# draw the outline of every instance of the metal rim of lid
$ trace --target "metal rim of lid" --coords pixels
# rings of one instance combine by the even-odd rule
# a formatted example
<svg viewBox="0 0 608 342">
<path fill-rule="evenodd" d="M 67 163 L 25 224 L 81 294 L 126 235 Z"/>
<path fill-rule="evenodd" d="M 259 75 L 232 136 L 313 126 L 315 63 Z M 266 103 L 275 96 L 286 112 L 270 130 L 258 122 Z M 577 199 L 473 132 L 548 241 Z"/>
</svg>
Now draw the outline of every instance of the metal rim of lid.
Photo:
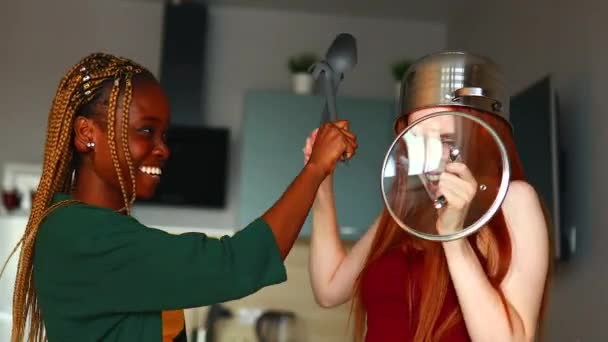
<svg viewBox="0 0 608 342">
<path fill-rule="evenodd" d="M 419 238 L 432 241 L 445 242 L 454 240 L 466 237 L 476 232 L 491 220 L 502 204 L 506 195 L 509 186 L 511 169 L 507 151 L 504 144 L 496 132 L 486 123 L 482 120 L 470 114 L 452 111 L 446 111 L 429 114 L 416 120 L 409 125 L 394 139 L 387 152 L 383 162 L 380 176 L 381 190 L 385 206 L 391 216 L 400 227 L 409 233 Z M 436 235 L 420 232 L 408 227 L 399 219 L 388 204 L 384 183 L 384 172 L 389 160 L 390 154 L 396 144 L 402 137 L 406 133 L 413 127 L 420 122 L 442 115 L 453 115 L 462 117 L 473 120 L 489 131 L 498 146 L 500 151 L 502 162 L 502 176 L 497 196 L 487 212 L 479 218 L 476 222 L 456 233 L 447 235 Z"/>
</svg>

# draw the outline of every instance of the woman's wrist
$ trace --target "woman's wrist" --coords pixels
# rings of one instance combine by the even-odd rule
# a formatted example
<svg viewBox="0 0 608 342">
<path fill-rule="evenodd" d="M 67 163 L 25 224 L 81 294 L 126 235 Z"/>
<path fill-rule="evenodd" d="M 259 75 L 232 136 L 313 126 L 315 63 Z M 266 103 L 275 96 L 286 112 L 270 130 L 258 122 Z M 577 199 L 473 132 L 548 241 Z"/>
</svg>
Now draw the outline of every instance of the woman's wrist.
<svg viewBox="0 0 608 342">
<path fill-rule="evenodd" d="M 327 176 L 327 174 L 325 170 L 320 166 L 314 163 L 313 163 L 307 162 L 309 163 L 306 163 L 303 169 L 303 173 L 307 173 L 312 175 L 318 182 L 319 186 L 321 185 L 324 180 Z"/>
<path fill-rule="evenodd" d="M 320 185 L 317 192 L 317 199 L 326 200 L 324 199 L 329 199 L 333 198 L 333 174 L 332 176 L 331 174 L 326 177 L 325 178 Z"/>
<path fill-rule="evenodd" d="M 333 192 L 333 174 L 329 174 L 329 175 L 325 177 L 319 188 L 319 190 L 324 192 L 329 193 Z"/>
<path fill-rule="evenodd" d="M 449 257 L 454 255 L 465 256 L 467 253 L 470 246 L 469 242 L 468 242 L 467 238 L 459 238 L 459 239 L 448 241 L 442 242 L 442 244 L 446 257 L 450 258 Z"/>
</svg>

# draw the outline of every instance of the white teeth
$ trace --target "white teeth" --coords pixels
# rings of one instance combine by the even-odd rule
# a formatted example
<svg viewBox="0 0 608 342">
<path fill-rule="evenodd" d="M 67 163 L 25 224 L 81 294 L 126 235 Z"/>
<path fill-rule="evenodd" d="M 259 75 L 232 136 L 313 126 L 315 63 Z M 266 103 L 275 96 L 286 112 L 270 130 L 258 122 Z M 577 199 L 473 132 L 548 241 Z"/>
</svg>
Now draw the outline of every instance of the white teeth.
<svg viewBox="0 0 608 342">
<path fill-rule="evenodd" d="M 430 181 L 435 182 L 439 180 L 440 178 L 440 176 L 438 175 L 427 175 L 427 177 Z"/>
<path fill-rule="evenodd" d="M 141 172 L 152 175 L 160 175 L 162 174 L 162 170 L 161 169 L 157 167 L 147 166 L 141 166 L 139 169 Z"/>
</svg>

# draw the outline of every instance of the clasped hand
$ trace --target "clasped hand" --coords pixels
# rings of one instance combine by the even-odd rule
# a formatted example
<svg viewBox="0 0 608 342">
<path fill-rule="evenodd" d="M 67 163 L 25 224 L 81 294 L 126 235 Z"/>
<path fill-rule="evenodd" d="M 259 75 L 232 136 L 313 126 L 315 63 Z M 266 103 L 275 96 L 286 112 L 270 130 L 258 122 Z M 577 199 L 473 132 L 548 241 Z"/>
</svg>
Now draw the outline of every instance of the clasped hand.
<svg viewBox="0 0 608 342">
<path fill-rule="evenodd" d="M 440 176 L 438 184 L 438 192 L 444 196 L 448 204 L 440 209 L 437 224 L 437 229 L 440 234 L 445 234 L 454 233 L 462 229 L 464 222 L 472 201 L 476 194 L 478 185 L 476 180 L 467 166 L 460 162 L 452 162 L 446 164 L 446 169 Z"/>
<path fill-rule="evenodd" d="M 349 131 L 349 121 L 341 120 L 339 121 L 326 123 L 312 132 L 306 140 L 305 147 L 303 148 L 305 164 L 314 164 L 322 167 L 327 174 L 332 174 L 338 160 L 347 160 L 352 158 L 355 154 L 358 146 L 356 140 L 356 135 Z"/>
</svg>

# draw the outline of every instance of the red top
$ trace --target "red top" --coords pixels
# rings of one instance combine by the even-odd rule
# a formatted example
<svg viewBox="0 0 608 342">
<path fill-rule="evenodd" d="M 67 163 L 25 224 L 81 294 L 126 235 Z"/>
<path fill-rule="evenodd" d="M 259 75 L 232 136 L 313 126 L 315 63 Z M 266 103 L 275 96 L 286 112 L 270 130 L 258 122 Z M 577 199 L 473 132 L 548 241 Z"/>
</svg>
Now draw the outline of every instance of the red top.
<svg viewBox="0 0 608 342">
<path fill-rule="evenodd" d="M 362 282 L 362 303 L 367 313 L 367 329 L 366 342 L 413 341 L 415 330 L 414 325 L 410 326 L 410 321 L 418 318 L 409 316 L 406 282 L 407 277 L 419 277 L 421 273 L 422 261 L 419 257 L 406 258 L 400 248 L 395 248 L 371 263 L 363 275 Z M 461 321 L 443 335 L 442 341 L 457 342 L 470 340 L 464 321 Z M 453 309 L 459 305 L 453 285 L 450 281 L 443 308 L 438 320 L 438 324 L 442 323 Z"/>
</svg>

